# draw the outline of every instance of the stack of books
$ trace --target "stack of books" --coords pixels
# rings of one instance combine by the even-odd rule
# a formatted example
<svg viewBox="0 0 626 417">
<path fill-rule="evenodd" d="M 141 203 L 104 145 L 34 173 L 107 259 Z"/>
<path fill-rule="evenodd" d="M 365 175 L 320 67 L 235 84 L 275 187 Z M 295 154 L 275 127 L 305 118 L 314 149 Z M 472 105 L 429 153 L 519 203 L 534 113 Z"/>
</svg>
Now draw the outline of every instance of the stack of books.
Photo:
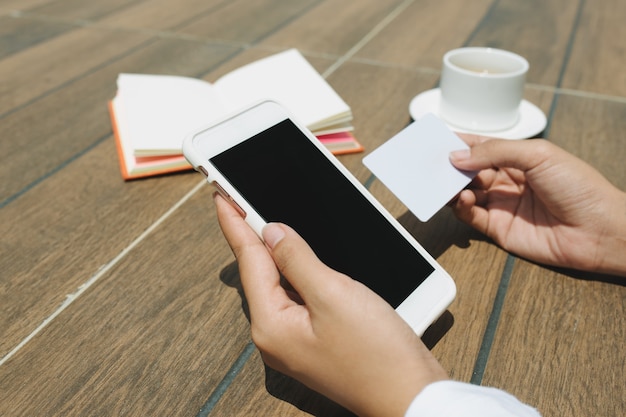
<svg viewBox="0 0 626 417">
<path fill-rule="evenodd" d="M 272 99 L 283 105 L 323 143 L 334 154 L 358 152 L 364 150 L 352 134 L 352 114 L 350 108 L 345 102 L 297 50 L 293 49 L 247 64 L 225 75 L 213 83 L 193 78 L 167 75 L 119 74 L 117 81 L 117 95 L 108 103 L 120 164 L 121 176 L 127 180 L 192 169 L 182 154 L 182 144 L 184 137 L 195 129 L 209 125 L 238 109 L 263 99 Z"/>
</svg>

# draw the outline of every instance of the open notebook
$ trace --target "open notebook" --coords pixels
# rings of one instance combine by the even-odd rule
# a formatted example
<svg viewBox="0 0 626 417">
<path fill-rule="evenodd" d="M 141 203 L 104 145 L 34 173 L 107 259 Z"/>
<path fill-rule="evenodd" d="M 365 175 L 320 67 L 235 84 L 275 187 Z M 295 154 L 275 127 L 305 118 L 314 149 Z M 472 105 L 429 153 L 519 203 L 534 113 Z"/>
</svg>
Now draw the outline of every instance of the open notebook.
<svg viewBox="0 0 626 417">
<path fill-rule="evenodd" d="M 364 150 L 351 133 L 352 114 L 349 106 L 297 50 L 291 49 L 245 65 L 223 76 L 213 83 L 189 77 L 142 74 L 119 74 L 117 81 L 118 92 L 109 104 L 123 178 L 131 179 L 191 168 L 180 151 L 185 134 L 196 128 L 207 125 L 238 109 L 263 99 L 272 99 L 282 104 L 303 124 L 309 128 L 333 153 L 358 152 Z"/>
</svg>

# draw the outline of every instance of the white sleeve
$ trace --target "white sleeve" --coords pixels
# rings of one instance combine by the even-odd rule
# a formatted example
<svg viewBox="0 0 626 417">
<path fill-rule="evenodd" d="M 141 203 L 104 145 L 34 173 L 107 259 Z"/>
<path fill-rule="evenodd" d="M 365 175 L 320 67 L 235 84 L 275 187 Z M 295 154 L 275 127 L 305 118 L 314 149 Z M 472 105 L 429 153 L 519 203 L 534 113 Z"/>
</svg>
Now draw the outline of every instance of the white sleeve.
<svg viewBox="0 0 626 417">
<path fill-rule="evenodd" d="M 541 417 L 537 410 L 526 405 L 513 396 L 498 389 L 454 381 L 440 381 L 428 385 L 414 398 L 404 417 L 439 417 L 443 416 L 470 417 L 478 416 L 483 417 Z"/>
</svg>

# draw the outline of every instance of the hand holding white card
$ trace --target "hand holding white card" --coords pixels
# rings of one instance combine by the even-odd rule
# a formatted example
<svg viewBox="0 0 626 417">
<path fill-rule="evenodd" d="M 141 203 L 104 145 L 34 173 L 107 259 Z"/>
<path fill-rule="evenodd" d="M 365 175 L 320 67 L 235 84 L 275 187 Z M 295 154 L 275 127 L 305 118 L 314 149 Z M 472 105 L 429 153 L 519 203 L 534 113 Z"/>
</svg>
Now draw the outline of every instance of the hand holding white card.
<svg viewBox="0 0 626 417">
<path fill-rule="evenodd" d="M 443 207 L 470 182 L 476 173 L 461 171 L 454 167 L 449 160 L 449 153 L 456 150 L 469 149 L 468 145 L 447 127 L 445 123 L 432 114 L 427 114 L 404 129 L 364 158 L 363 162 L 386 187 L 400 199 L 419 220 L 426 222 Z"/>
</svg>

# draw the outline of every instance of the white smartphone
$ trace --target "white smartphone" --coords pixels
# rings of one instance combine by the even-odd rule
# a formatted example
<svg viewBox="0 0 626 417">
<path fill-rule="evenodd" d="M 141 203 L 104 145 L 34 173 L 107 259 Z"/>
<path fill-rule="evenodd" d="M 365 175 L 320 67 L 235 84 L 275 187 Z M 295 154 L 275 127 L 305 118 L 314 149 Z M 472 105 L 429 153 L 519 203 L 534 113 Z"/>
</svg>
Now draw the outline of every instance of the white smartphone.
<svg viewBox="0 0 626 417">
<path fill-rule="evenodd" d="M 456 289 L 453 281 L 447 273 L 340 162 L 305 128 L 294 119 L 285 108 L 273 101 L 264 101 L 189 135 L 184 141 L 183 153 L 195 169 L 203 173 L 222 195 L 240 210 L 248 223 L 260 237 L 263 226 L 269 222 L 282 222 L 294 228 L 308 243 L 325 264 L 363 283 L 387 301 L 412 328 L 418 335 L 422 335 L 428 326 L 442 314 L 455 297 Z"/>
</svg>

